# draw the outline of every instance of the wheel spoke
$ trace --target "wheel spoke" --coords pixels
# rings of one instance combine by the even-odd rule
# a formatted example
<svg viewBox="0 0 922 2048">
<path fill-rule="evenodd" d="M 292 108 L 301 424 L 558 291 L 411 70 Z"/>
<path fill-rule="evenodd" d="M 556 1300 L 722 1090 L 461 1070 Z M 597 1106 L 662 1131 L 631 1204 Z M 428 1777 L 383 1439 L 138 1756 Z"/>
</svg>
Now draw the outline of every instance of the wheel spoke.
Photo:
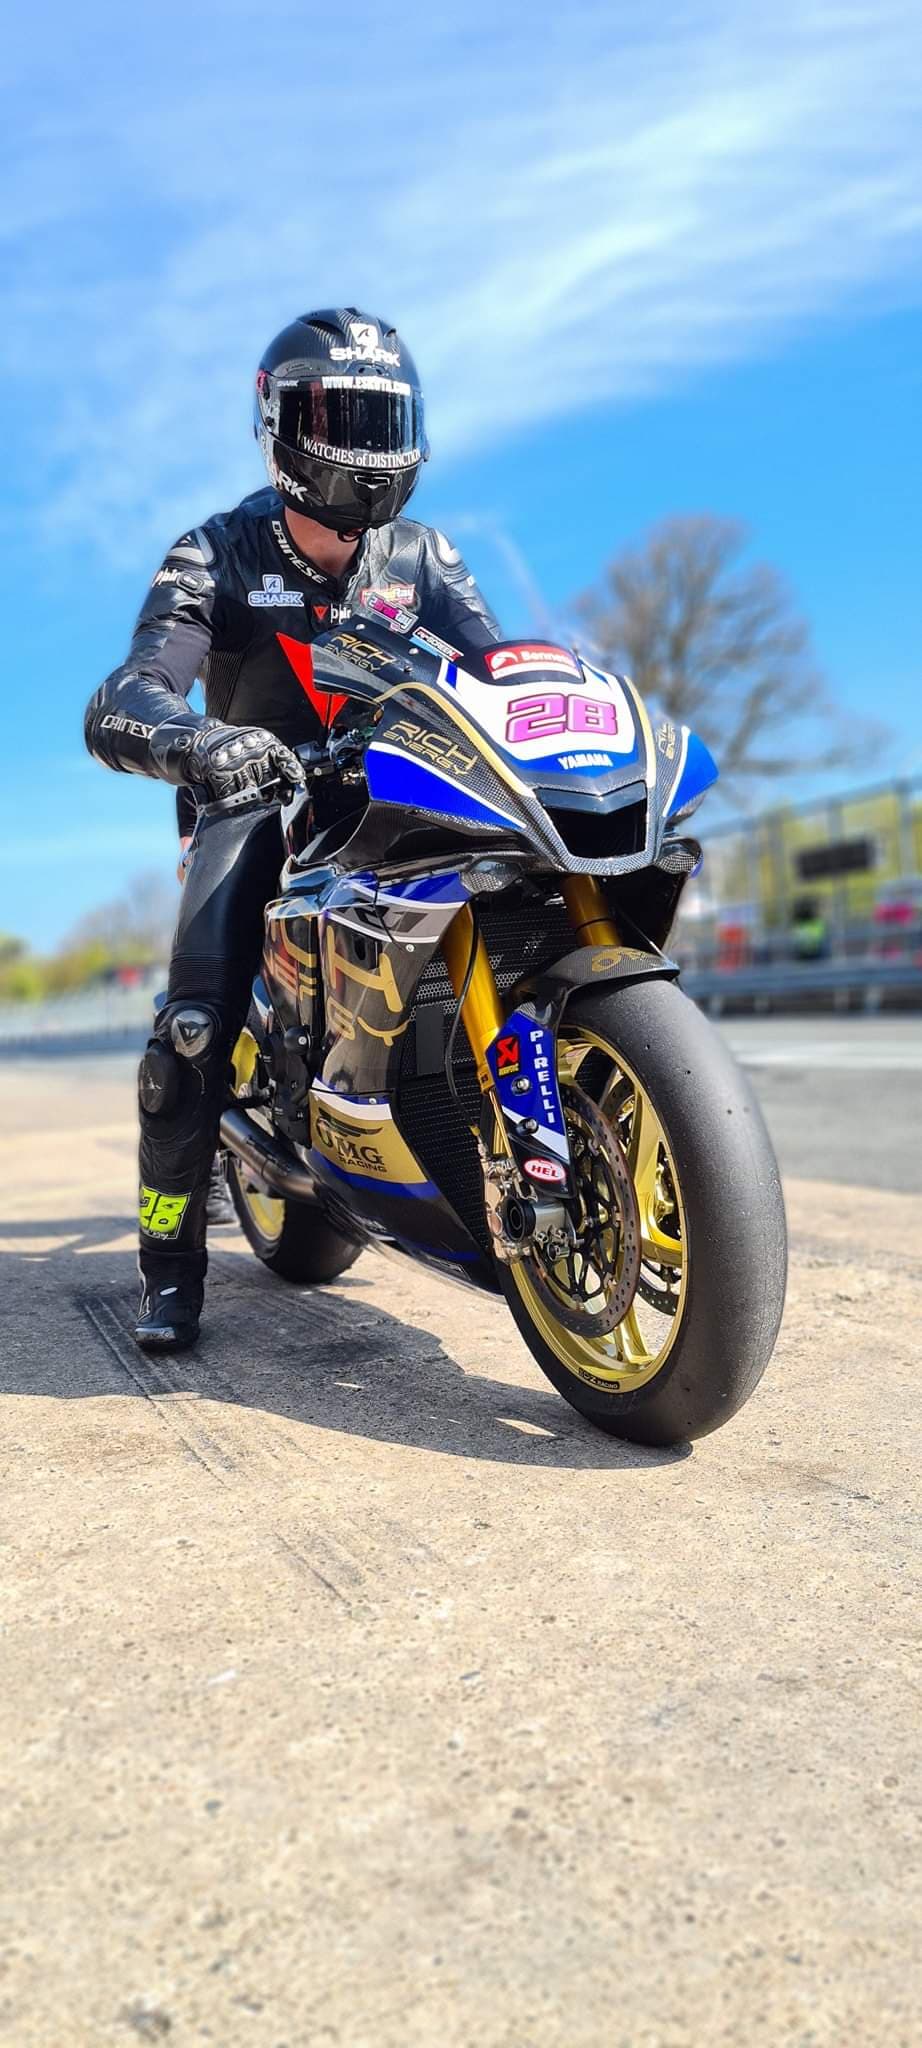
<svg viewBox="0 0 922 2048">
<path fill-rule="evenodd" d="M 643 1258 L 654 1264 L 668 1266 L 681 1270 L 684 1262 L 684 1247 L 682 1241 L 666 1234 L 662 1228 L 641 1214 L 641 1240 Z"/>
<path fill-rule="evenodd" d="M 640 1221 L 643 1256 L 653 1263 L 682 1267 L 684 1250 L 681 1240 L 663 1228 L 660 1179 L 663 1160 L 669 1156 L 662 1125 L 648 1098 L 637 1089 L 635 1096 L 628 1153 L 628 1160 L 636 1191 Z"/>
<path fill-rule="evenodd" d="M 640 1367 L 649 1362 L 651 1354 L 640 1329 L 635 1308 L 633 1304 L 622 1322 L 614 1333 L 620 1359 L 626 1365 Z"/>
</svg>

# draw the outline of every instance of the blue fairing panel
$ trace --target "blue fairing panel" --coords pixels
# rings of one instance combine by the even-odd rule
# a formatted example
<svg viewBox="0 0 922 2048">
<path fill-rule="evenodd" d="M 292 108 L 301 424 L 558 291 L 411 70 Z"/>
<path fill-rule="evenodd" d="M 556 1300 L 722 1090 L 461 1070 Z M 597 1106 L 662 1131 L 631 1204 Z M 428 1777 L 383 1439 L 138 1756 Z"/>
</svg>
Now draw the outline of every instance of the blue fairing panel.
<svg viewBox="0 0 922 2048">
<path fill-rule="evenodd" d="M 513 814 L 486 803 L 461 787 L 449 776 L 413 760 L 402 749 L 392 749 L 382 743 L 373 743 L 365 754 L 365 767 L 370 797 L 376 800 L 395 803 L 472 822 L 524 830 L 524 825 Z"/>
<path fill-rule="evenodd" d="M 665 807 L 665 816 L 669 817 L 684 808 L 707 790 L 718 778 L 718 768 L 707 746 L 692 732 L 688 731 L 682 760 L 676 780 Z"/>
</svg>

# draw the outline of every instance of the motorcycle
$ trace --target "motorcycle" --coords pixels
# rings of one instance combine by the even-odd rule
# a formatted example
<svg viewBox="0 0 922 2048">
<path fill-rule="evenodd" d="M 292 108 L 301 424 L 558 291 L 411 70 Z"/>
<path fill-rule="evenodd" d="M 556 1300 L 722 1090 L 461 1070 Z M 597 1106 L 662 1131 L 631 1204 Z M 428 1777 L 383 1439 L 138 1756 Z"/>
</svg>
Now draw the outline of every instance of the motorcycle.
<svg viewBox="0 0 922 2048">
<path fill-rule="evenodd" d="M 516 640 L 463 656 L 402 607 L 377 599 L 298 656 L 304 685 L 324 717 L 323 742 L 300 751 L 308 786 L 282 795 L 283 866 L 278 895 L 266 908 L 263 961 L 236 1050 L 221 1134 L 232 1198 L 251 1249 L 275 1275 L 304 1285 L 334 1280 L 368 1245 L 503 1298 L 532 1355 L 562 1397 L 601 1430 L 648 1445 L 671 1445 L 716 1429 L 747 1401 L 771 1358 L 785 1297 L 786 1231 L 778 1169 L 756 1100 L 719 1035 L 678 986 L 679 967 L 664 950 L 685 883 L 702 856 L 685 827 L 718 773 L 709 751 L 687 727 L 652 722 L 636 688 L 562 646 Z"/>
</svg>

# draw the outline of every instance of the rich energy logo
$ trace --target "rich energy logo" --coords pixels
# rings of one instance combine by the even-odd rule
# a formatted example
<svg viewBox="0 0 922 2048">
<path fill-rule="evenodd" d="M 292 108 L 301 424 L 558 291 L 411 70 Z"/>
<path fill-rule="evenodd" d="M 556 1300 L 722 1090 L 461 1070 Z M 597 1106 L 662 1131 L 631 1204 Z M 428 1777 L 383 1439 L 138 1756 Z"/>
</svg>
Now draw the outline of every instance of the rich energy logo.
<svg viewBox="0 0 922 2048">
<path fill-rule="evenodd" d="M 437 731 L 426 729 L 410 719 L 401 719 L 388 729 L 386 737 L 403 745 L 413 752 L 426 756 L 448 773 L 465 778 L 472 772 L 476 764 L 476 756 L 466 752 L 446 736 Z"/>
</svg>

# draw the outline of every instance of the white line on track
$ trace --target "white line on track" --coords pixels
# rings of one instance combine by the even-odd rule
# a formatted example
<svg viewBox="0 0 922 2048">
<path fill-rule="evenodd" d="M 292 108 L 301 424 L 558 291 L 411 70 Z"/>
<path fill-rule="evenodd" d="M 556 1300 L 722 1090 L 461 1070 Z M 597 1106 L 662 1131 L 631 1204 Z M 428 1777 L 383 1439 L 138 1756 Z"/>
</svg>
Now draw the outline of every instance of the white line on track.
<svg viewBox="0 0 922 2048">
<path fill-rule="evenodd" d="M 922 1033 L 917 1040 L 897 1044 L 843 1043 L 812 1041 L 790 1044 L 773 1043 L 769 1040 L 753 1042 L 749 1035 L 727 1031 L 725 1035 L 740 1065 L 751 1067 L 780 1067 L 852 1072 L 922 1072 Z"/>
</svg>

